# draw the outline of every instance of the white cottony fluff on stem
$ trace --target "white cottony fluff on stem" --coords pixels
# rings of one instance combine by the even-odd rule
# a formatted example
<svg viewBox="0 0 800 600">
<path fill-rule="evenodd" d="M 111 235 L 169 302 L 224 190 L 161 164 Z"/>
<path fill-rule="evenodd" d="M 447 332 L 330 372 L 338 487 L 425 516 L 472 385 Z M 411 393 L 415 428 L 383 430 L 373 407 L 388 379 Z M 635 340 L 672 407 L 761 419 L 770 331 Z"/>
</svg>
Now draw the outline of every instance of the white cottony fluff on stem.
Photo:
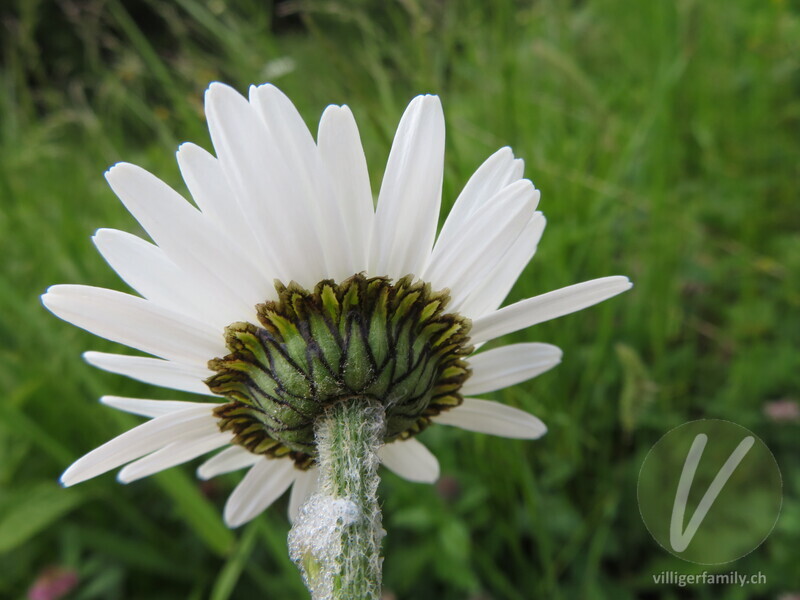
<svg viewBox="0 0 800 600">
<path fill-rule="evenodd" d="M 303 567 L 304 578 L 314 600 L 334 600 L 334 577 L 339 574 L 341 566 L 343 530 L 357 522 L 362 515 L 357 504 L 349 499 L 332 497 L 323 493 L 315 493 L 302 505 L 288 537 L 289 556 L 296 564 L 301 565 L 311 560 L 322 566 L 317 576 L 310 576 Z"/>
</svg>

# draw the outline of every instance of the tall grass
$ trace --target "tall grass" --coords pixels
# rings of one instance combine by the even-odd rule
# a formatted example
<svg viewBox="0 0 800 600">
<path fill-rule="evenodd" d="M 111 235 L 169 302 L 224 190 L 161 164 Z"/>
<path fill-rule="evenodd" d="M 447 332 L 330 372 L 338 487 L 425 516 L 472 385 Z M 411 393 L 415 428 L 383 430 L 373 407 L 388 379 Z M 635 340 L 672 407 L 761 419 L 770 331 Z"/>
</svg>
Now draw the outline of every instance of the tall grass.
<svg viewBox="0 0 800 600">
<path fill-rule="evenodd" d="M 51 563 L 76 568 L 82 583 L 69 598 L 303 598 L 304 590 L 286 554 L 285 500 L 239 532 L 222 526 L 219 509 L 239 474 L 199 486 L 187 466 L 123 488 L 108 476 L 64 491 L 55 479 L 72 460 L 138 421 L 96 404 L 102 393 L 171 399 L 180 395 L 93 370 L 79 358 L 82 350 L 121 350 L 57 320 L 42 309 L 37 296 L 50 284 L 67 281 L 125 289 L 93 249 L 89 237 L 100 226 L 138 231 L 100 175 L 118 160 L 134 161 L 182 189 L 172 153 L 177 143 L 189 139 L 210 148 L 202 117 L 202 91 L 210 80 L 221 79 L 239 88 L 270 78 L 293 98 L 313 129 L 326 103 L 348 103 L 358 117 L 376 190 L 397 120 L 408 99 L 423 91 L 442 95 L 448 126 L 444 205 L 449 206 L 472 171 L 495 149 L 508 144 L 527 162 L 526 173 L 541 190 L 549 225 L 537 255 L 512 293 L 513 300 L 593 277 L 626 273 L 637 286 L 623 297 L 508 338 L 551 342 L 565 349 L 564 363 L 552 372 L 494 396 L 541 416 L 551 431 L 539 442 L 516 442 L 434 427 L 422 436 L 441 460 L 444 479 L 437 487 L 410 484 L 387 473 L 382 484 L 386 530 L 385 584 L 399 598 L 679 598 L 687 591 L 653 584 L 651 575 L 665 569 L 704 570 L 673 559 L 649 537 L 639 517 L 635 497 L 636 473 L 648 449 L 668 428 L 698 417 L 727 418 L 753 429 L 772 448 L 783 471 L 785 500 L 779 526 L 762 547 L 735 565 L 740 572 L 765 572 L 768 584 L 739 589 L 693 588 L 691 597 L 764 598 L 800 589 L 798 425 L 770 422 L 762 412 L 766 401 L 798 398 L 800 387 L 800 213 L 797 196 L 800 155 L 800 14 L 794 2 L 775 0 L 644 2 L 639 0 L 448 2 L 286 2 L 270 8 L 254 0 L 230 6 L 214 0 L 18 3 L 4 18 L 0 100 L 0 253 L 3 259 L 0 327 L 0 598 L 20 598 L 38 574 Z"/>
</svg>

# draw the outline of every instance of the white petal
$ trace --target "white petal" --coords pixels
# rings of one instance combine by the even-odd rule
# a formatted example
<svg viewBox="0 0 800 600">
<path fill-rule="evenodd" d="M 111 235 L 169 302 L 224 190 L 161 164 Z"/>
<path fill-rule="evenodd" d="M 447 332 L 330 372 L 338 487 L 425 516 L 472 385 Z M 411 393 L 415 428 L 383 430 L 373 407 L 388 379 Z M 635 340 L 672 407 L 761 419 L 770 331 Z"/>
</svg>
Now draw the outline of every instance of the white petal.
<svg viewBox="0 0 800 600">
<path fill-rule="evenodd" d="M 212 376 L 213 372 L 201 366 L 186 365 L 176 362 L 144 357 L 123 355 L 90 351 L 83 354 L 84 359 L 89 363 L 94 366 L 110 372 L 122 375 L 147 383 L 163 387 L 205 395 L 214 395 L 203 381 Z"/>
<path fill-rule="evenodd" d="M 148 233 L 153 240 L 182 271 L 190 276 L 205 293 L 202 299 L 208 310 L 203 319 L 213 324 L 223 326 L 239 320 L 255 320 L 255 304 L 263 301 L 270 292 L 271 282 L 265 282 L 248 257 L 235 245 L 173 189 L 147 171 L 131 164 L 118 163 L 105 174 L 109 184 L 126 207 Z"/>
<path fill-rule="evenodd" d="M 212 141 L 220 164 L 233 193 L 233 198 L 239 206 L 239 212 L 247 218 L 247 224 L 251 231 L 251 236 L 257 243 L 259 250 L 256 262 L 265 263 L 276 273 L 276 277 L 285 278 L 276 246 L 268 241 L 273 227 L 273 218 L 283 218 L 283 214 L 270 215 L 270 206 L 275 195 L 274 186 L 267 181 L 267 170 L 273 157 L 267 143 L 269 133 L 247 100 L 229 86 L 212 82 L 205 95 L 205 111 Z"/>
<path fill-rule="evenodd" d="M 343 238 L 345 223 L 332 185 L 324 168 L 316 145 L 307 126 L 291 100 L 277 88 L 269 83 L 259 86 L 251 86 L 249 95 L 251 103 L 273 136 L 276 144 L 280 149 L 296 189 L 299 201 L 305 205 L 304 210 L 309 225 L 313 226 L 314 238 L 305 242 L 305 252 L 320 253 L 326 268 L 325 277 L 341 280 L 353 274 L 349 269 L 349 241 Z"/>
<path fill-rule="evenodd" d="M 423 444 L 411 438 L 404 441 L 396 441 L 385 445 L 379 450 L 378 455 L 385 466 L 400 476 L 410 481 L 426 483 L 433 483 L 438 479 L 440 472 L 438 460 Z"/>
<path fill-rule="evenodd" d="M 515 181 L 523 177 L 524 169 L 524 160 L 518 158 L 513 161 L 512 171 L 509 177 L 509 182 Z"/>
<path fill-rule="evenodd" d="M 476 211 L 466 222 L 459 237 L 454 239 L 449 245 L 438 245 L 425 271 L 424 279 L 430 282 L 434 289 L 450 288 L 452 300 L 451 310 L 459 311 L 459 305 L 467 296 L 470 290 L 476 287 L 489 276 L 496 265 L 520 234 L 534 211 L 540 195 L 529 180 L 519 180 L 506 187 L 490 201 Z"/>
<path fill-rule="evenodd" d="M 367 164 L 355 119 L 347 106 L 329 106 L 323 113 L 319 126 L 318 138 L 319 152 L 335 193 L 334 197 L 344 218 L 345 232 L 339 236 L 340 243 L 348 243 L 349 260 L 344 270 L 346 276 L 368 270 L 368 253 L 374 218 L 374 209 Z"/>
<path fill-rule="evenodd" d="M 191 460 L 230 443 L 232 436 L 230 432 L 218 432 L 200 437 L 172 443 L 157 451 L 127 465 L 118 474 L 117 479 L 123 483 L 129 483 Z"/>
<path fill-rule="evenodd" d="M 197 284 L 172 262 L 160 248 L 136 236 L 126 232 L 112 229 L 99 229 L 92 239 L 101 254 L 116 273 L 131 287 L 144 297 L 156 303 L 183 313 L 201 311 L 195 297 L 204 295 L 197 290 Z"/>
<path fill-rule="evenodd" d="M 470 356 L 467 361 L 473 373 L 460 390 L 465 395 L 480 394 L 504 388 L 532 378 L 552 368 L 561 361 L 562 352 L 557 346 L 541 343 L 524 343 L 505 346 Z"/>
<path fill-rule="evenodd" d="M 418 276 L 430 256 L 438 222 L 442 186 L 445 127 L 441 104 L 437 96 L 418 96 L 409 105 L 400 122 L 389 157 L 379 196 L 371 247 L 371 273 L 397 278 L 410 273 Z"/>
<path fill-rule="evenodd" d="M 112 290 L 80 285 L 54 285 L 42 297 L 43 305 L 58 317 L 101 337 L 117 342 L 156 356 L 185 363 L 205 366 L 209 359 L 227 354 L 222 330 L 217 330 L 204 323 L 159 306 L 147 300 Z"/>
<path fill-rule="evenodd" d="M 478 344 L 521 329 L 580 310 L 622 293 L 633 286 L 625 276 L 611 276 L 577 284 L 521 301 L 474 320 L 470 335 L 472 343 Z"/>
<path fill-rule="evenodd" d="M 299 473 L 291 489 L 290 499 L 288 513 L 290 522 L 294 521 L 298 515 L 300 508 L 307 498 L 316 491 L 318 484 L 318 467 L 313 467 L 308 470 Z"/>
<path fill-rule="evenodd" d="M 232 317 L 241 318 L 239 314 L 226 309 L 219 313 L 219 301 L 216 297 L 217 287 L 209 287 L 208 281 L 174 264 L 162 249 L 126 232 L 110 229 L 99 229 L 93 238 L 95 245 L 112 268 L 119 274 L 122 279 L 143 296 L 157 304 L 222 328 L 231 322 Z M 218 232 L 213 242 L 223 236 L 223 232 Z"/>
<path fill-rule="evenodd" d="M 443 226 L 436 243 L 436 247 L 450 244 L 458 237 L 462 228 L 471 215 L 504 188 L 521 177 L 517 165 L 522 161 L 515 161 L 513 153 L 509 147 L 504 147 L 493 154 L 475 171 L 456 200 Z"/>
<path fill-rule="evenodd" d="M 296 477 L 297 471 L 294 467 L 293 461 L 289 459 L 270 459 L 264 458 L 255 464 L 236 487 L 227 501 L 224 510 L 224 517 L 226 524 L 230 527 L 237 527 L 249 521 L 258 515 L 283 494 Z"/>
<path fill-rule="evenodd" d="M 435 423 L 460 427 L 466 430 L 517 439 L 537 439 L 546 433 L 547 428 L 539 419 L 529 413 L 500 403 L 477 399 L 466 398 L 460 406 L 444 412 L 433 419 Z"/>
<path fill-rule="evenodd" d="M 184 143 L 179 148 L 177 158 L 181 173 L 189 191 L 202 213 L 215 223 L 250 256 L 258 256 L 260 251 L 259 245 L 248 222 L 248 215 L 243 214 L 232 189 L 218 160 L 203 148 L 191 143 Z M 262 262 L 256 261 L 255 266 L 260 266 Z M 268 271 L 264 269 L 264 274 L 269 275 Z"/>
<path fill-rule="evenodd" d="M 196 408 L 203 407 L 210 413 L 219 404 L 210 402 L 194 402 L 171 400 L 165 400 L 143 399 L 113 396 L 108 395 L 100 398 L 101 403 L 125 412 L 138 415 L 152 418 Z"/>
<path fill-rule="evenodd" d="M 475 287 L 459 307 L 459 312 L 471 319 L 475 319 L 497 309 L 506 297 L 526 266 L 534 256 L 545 227 L 546 221 L 542 213 L 537 211 L 533 215 L 511 247 L 500 258 L 491 270 L 489 275 Z"/>
<path fill-rule="evenodd" d="M 238 445 L 234 445 L 220 452 L 206 461 L 197 468 L 197 477 L 203 480 L 207 480 L 221 474 L 230 472 L 254 465 L 257 462 L 263 459 L 262 456 L 250 452 Z"/>
<path fill-rule="evenodd" d="M 309 213 L 308 199 L 299 185 L 304 185 L 301 175 L 289 169 L 283 148 L 277 143 L 277 138 L 259 117 L 254 107 L 243 97 L 230 87 L 214 82 L 206 92 L 206 112 L 212 140 L 220 163 L 241 207 L 242 214 L 247 215 L 252 229 L 261 249 L 260 259 L 266 262 L 276 277 L 287 283 L 293 279 L 304 286 L 312 286 L 323 278 L 325 271 L 314 225 L 315 219 Z"/>
<path fill-rule="evenodd" d="M 213 417 L 209 405 L 195 407 L 157 417 L 118 436 L 87 454 L 71 465 L 61 477 L 62 485 L 69 486 L 87 480 L 160 449 L 173 442 L 213 433 L 218 431 L 217 419 Z"/>
<path fill-rule="evenodd" d="M 287 162 L 296 169 L 303 171 L 297 175 L 313 176 L 312 169 L 316 166 L 313 158 L 316 152 L 316 146 L 309 130 L 293 103 L 285 94 L 272 84 L 265 84 L 258 86 L 251 86 L 249 90 L 249 100 L 258 115 L 274 137 L 276 143 L 287 157 Z"/>
</svg>

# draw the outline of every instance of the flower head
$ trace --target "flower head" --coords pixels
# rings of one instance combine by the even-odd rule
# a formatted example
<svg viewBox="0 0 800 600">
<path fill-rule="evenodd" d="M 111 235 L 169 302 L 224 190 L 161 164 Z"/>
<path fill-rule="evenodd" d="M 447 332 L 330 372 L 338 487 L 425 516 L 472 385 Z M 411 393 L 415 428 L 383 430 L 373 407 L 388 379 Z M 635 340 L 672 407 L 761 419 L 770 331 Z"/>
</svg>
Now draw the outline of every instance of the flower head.
<svg viewBox="0 0 800 600">
<path fill-rule="evenodd" d="M 473 354 L 475 348 L 499 336 L 585 308 L 630 288 L 626 277 L 608 277 L 575 285 L 498 308 L 535 251 L 546 222 L 536 208 L 540 193 L 523 175 L 523 164 L 507 147 L 496 152 L 470 177 L 437 237 L 444 154 L 444 117 L 437 96 L 419 96 L 412 101 L 400 121 L 375 207 L 356 122 L 347 106 L 329 106 L 322 115 L 316 142 L 290 100 L 271 84 L 250 88 L 249 101 L 227 86 L 215 82 L 206 93 L 206 111 L 216 157 L 194 144 L 182 144 L 176 157 L 195 206 L 150 173 L 130 164 L 117 164 L 105 174 L 113 190 L 154 242 L 118 230 L 100 229 L 92 239 L 107 262 L 138 295 L 81 285 L 53 285 L 43 297 L 44 305 L 56 315 L 95 334 L 143 352 L 153 357 L 87 352 L 86 361 L 100 368 L 163 387 L 211 396 L 196 402 L 104 397 L 102 403 L 151 419 L 101 446 L 74 463 L 61 478 L 69 486 L 124 465 L 117 478 L 127 483 L 222 448 L 197 469 L 201 478 L 249 468 L 225 505 L 225 521 L 233 527 L 252 519 L 291 486 L 290 514 L 294 515 L 316 484 L 313 420 L 324 407 L 349 395 L 368 395 L 385 405 L 388 429 L 380 455 L 384 465 L 412 481 L 435 482 L 439 472 L 437 459 L 413 436 L 434 422 L 512 438 L 537 438 L 547 430 L 538 418 L 508 406 L 474 397 L 532 378 L 560 363 L 561 350 L 543 343 L 515 344 Z"/>
</svg>

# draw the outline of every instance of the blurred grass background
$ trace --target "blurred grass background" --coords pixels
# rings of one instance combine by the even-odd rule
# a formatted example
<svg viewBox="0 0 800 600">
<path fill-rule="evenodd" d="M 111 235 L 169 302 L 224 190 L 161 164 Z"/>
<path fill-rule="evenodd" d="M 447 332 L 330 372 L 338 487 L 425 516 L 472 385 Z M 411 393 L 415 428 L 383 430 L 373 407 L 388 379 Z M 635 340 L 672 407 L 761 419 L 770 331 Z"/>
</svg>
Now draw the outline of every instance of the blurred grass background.
<svg viewBox="0 0 800 600">
<path fill-rule="evenodd" d="M 120 349 L 53 318 L 37 299 L 50 283 L 83 283 L 124 289 L 89 241 L 98 226 L 140 231 L 105 185 L 101 172 L 119 159 L 138 163 L 183 190 L 172 153 L 181 140 L 210 146 L 202 115 L 202 92 L 210 80 L 223 80 L 243 91 L 250 82 L 273 81 L 294 100 L 313 129 L 327 103 L 348 103 L 358 118 L 376 190 L 396 124 L 408 99 L 424 91 L 442 95 L 448 129 L 444 203 L 448 207 L 479 162 L 500 146 L 509 145 L 526 161 L 526 173 L 541 190 L 549 224 L 537 256 L 512 293 L 512 300 L 603 275 L 626 274 L 636 282 L 633 291 L 600 306 L 508 337 L 518 341 L 543 340 L 564 348 L 565 360 L 556 370 L 494 397 L 538 414 L 551 429 L 539 442 L 518 442 L 434 427 L 422 436 L 440 458 L 444 477 L 438 486 L 415 485 L 386 474 L 383 483 L 387 598 L 495 599 L 568 598 L 777 598 L 800 591 L 800 495 L 797 405 L 800 387 L 800 208 L 797 197 L 800 142 L 800 3 L 787 0 L 620 0 L 301 2 L 158 0 L 16 0 L 0 7 L 2 46 L 0 73 L 0 387 L 0 598 L 24 598 L 31 584 L 52 565 L 75 571 L 80 583 L 67 597 L 75 600 L 131 598 L 303 598 L 305 591 L 286 554 L 285 499 L 244 529 L 230 533 L 221 523 L 220 508 L 239 474 L 200 485 L 186 466 L 123 488 L 109 475 L 65 491 L 56 478 L 77 457 L 138 421 L 95 403 L 102 394 L 165 398 L 179 395 L 100 372 L 82 363 L 81 351 Z M 670 568 L 687 574 L 705 569 L 675 560 L 651 539 L 639 517 L 635 496 L 637 472 L 649 447 L 672 426 L 700 417 L 728 418 L 753 430 L 771 447 L 784 474 L 784 506 L 777 528 L 760 549 L 719 571 L 764 572 L 767 584 L 742 588 L 655 586 L 651 575 Z"/>
</svg>

